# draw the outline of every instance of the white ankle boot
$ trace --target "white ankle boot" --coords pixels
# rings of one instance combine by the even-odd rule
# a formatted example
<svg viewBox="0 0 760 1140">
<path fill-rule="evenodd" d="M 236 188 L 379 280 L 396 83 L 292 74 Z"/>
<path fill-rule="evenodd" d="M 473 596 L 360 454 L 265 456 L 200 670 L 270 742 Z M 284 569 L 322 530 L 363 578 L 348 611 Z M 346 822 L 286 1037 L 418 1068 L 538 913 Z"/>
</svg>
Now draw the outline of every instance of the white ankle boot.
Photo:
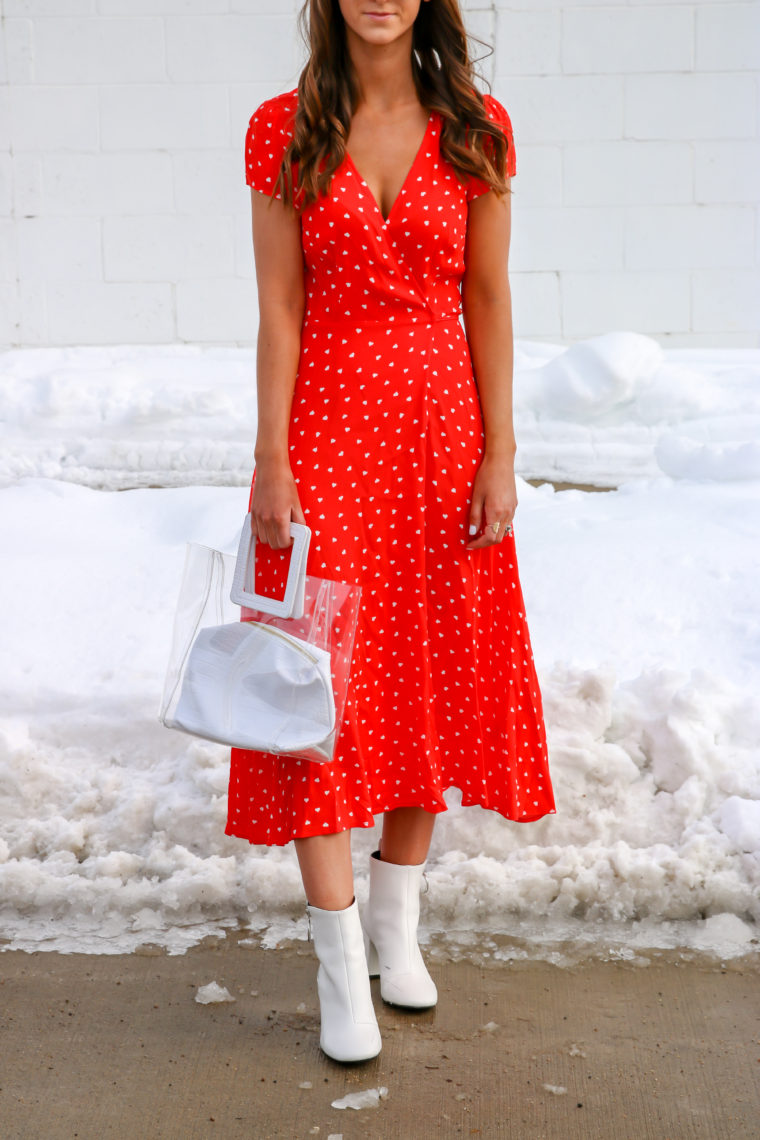
<svg viewBox="0 0 760 1140">
<path fill-rule="evenodd" d="M 419 893 L 424 866 L 403 866 L 381 861 L 378 851 L 370 859 L 370 881 L 369 902 L 364 914 L 365 945 L 370 976 L 379 976 L 382 999 L 390 1004 L 414 1008 L 429 1008 L 437 1003 L 437 989 L 425 966 L 417 941 L 417 929 L 419 917 Z"/>
<path fill-rule="evenodd" d="M 317 983 L 321 1015 L 320 1047 L 333 1060 L 344 1062 L 362 1061 L 374 1057 L 380 1052 L 382 1043 L 372 1001 L 362 930 L 357 904 L 355 899 L 350 907 L 339 911 L 324 910 L 307 905 L 312 937 L 319 964 Z"/>
</svg>

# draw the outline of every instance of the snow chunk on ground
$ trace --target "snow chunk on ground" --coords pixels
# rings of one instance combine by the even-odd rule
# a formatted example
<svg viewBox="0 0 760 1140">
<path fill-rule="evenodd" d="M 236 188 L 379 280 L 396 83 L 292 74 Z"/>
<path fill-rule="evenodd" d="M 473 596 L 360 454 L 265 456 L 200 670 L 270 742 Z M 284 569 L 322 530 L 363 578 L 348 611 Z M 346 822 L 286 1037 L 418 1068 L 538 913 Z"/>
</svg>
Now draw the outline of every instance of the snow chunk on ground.
<svg viewBox="0 0 760 1140">
<path fill-rule="evenodd" d="M 233 1002 L 236 1000 L 225 987 L 221 986 L 215 981 L 203 986 L 199 987 L 194 998 L 196 1002 L 202 1004 Z"/>
<path fill-rule="evenodd" d="M 332 1107 L 339 1109 L 361 1109 L 378 1106 L 380 1100 L 388 1098 L 388 1089 L 384 1085 L 349 1094 L 332 1102 Z"/>
<path fill-rule="evenodd" d="M 748 949 L 751 943 L 757 940 L 756 931 L 736 915 L 725 913 L 708 917 L 702 925 L 702 929 L 696 935 L 694 941 L 696 948 L 707 947 L 714 953 L 718 951 L 722 957 L 729 958 L 736 955 L 737 949 L 744 951 Z"/>
</svg>

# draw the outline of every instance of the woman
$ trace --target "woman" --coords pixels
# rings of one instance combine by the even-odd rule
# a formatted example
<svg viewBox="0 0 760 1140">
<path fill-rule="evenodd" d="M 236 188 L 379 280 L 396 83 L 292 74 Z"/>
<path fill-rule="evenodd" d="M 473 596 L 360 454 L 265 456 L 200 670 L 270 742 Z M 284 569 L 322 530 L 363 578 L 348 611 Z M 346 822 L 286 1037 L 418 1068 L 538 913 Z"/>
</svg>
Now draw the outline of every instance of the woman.
<svg viewBox="0 0 760 1140">
<path fill-rule="evenodd" d="M 464 804 L 480 804 L 514 820 L 531 821 L 554 811 L 540 696 L 523 609 L 511 523 L 516 509 L 511 392 L 513 347 L 507 262 L 510 232 L 508 178 L 515 170 L 512 128 L 504 107 L 476 92 L 458 0 L 311 0 L 301 13 L 312 53 L 295 90 L 267 101 L 253 114 L 245 143 L 260 311 L 257 366 L 259 419 L 251 500 L 252 524 L 265 556 L 263 574 L 281 571 L 291 520 L 312 527 L 308 573 L 362 585 L 362 604 L 346 712 L 335 761 L 325 765 L 233 749 L 227 832 L 264 845 L 295 841 L 319 969 L 322 1050 L 341 1062 L 370 1058 L 382 1047 L 367 976 L 379 973 L 383 1000 L 415 1009 L 435 1005 L 437 995 L 416 943 L 420 883 L 437 813 L 446 810 L 444 790 L 461 788 Z M 362 930 L 354 894 L 349 832 L 384 814 L 380 848 L 370 860 L 370 893 Z"/>
</svg>

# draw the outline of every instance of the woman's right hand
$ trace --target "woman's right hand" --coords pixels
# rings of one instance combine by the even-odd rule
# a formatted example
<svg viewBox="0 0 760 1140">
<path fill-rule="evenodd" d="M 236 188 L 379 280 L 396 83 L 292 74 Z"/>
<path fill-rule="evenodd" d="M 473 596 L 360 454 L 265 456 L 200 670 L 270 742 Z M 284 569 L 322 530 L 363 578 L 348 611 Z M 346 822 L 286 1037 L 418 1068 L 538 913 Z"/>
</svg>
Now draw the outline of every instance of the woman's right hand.
<svg viewBox="0 0 760 1140">
<path fill-rule="evenodd" d="M 265 543 L 274 549 L 285 549 L 292 544 L 289 527 L 290 521 L 305 524 L 306 520 L 300 505 L 296 483 L 288 459 L 256 460 L 255 476 L 251 506 L 251 529 L 257 540 Z"/>
</svg>

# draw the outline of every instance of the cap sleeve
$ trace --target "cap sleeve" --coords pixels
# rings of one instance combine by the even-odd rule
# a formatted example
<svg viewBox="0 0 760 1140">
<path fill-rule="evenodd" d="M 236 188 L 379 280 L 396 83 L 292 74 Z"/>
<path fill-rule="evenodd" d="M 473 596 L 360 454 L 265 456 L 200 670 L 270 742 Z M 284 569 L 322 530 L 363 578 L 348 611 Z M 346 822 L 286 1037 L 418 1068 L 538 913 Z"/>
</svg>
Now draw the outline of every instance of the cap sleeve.
<svg viewBox="0 0 760 1140">
<path fill-rule="evenodd" d="M 490 94 L 486 93 L 483 98 L 488 118 L 499 126 L 507 141 L 507 148 L 505 174 L 508 178 L 516 175 L 516 159 L 512 124 L 508 113 L 502 104 Z M 467 189 L 467 197 L 468 201 L 490 190 L 490 186 L 485 182 L 475 177 L 470 177 Z"/>
<path fill-rule="evenodd" d="M 293 136 L 293 115 L 295 108 L 291 99 L 282 96 L 265 102 L 255 111 L 249 122 L 245 142 L 245 174 L 246 184 L 270 196 L 277 181 L 284 154 Z M 279 189 L 274 197 L 281 198 Z"/>
</svg>

